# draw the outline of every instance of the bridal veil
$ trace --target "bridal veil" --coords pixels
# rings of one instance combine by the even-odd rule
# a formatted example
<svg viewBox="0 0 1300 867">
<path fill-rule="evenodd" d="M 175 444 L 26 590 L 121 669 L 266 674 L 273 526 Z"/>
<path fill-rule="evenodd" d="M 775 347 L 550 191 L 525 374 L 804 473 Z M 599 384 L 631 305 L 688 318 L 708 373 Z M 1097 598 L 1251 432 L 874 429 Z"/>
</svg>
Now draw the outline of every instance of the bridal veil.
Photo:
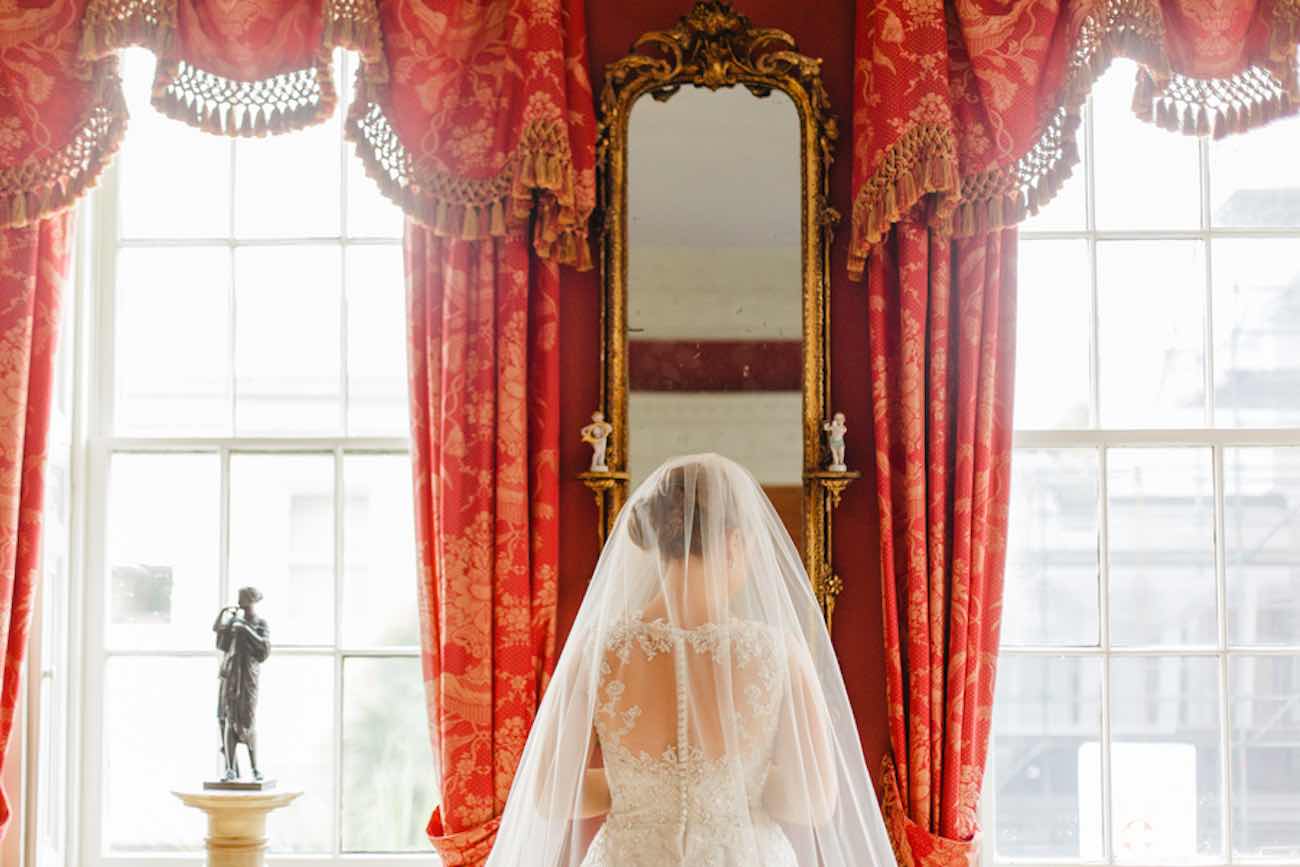
<svg viewBox="0 0 1300 867">
<path fill-rule="evenodd" d="M 832 646 L 800 557 L 771 504 L 748 471 L 715 454 L 669 460 L 637 488 L 622 510 L 603 552 L 525 746 L 488 867 L 669 867 L 679 864 L 869 867 L 895 864 L 864 761 L 855 724 Z"/>
</svg>

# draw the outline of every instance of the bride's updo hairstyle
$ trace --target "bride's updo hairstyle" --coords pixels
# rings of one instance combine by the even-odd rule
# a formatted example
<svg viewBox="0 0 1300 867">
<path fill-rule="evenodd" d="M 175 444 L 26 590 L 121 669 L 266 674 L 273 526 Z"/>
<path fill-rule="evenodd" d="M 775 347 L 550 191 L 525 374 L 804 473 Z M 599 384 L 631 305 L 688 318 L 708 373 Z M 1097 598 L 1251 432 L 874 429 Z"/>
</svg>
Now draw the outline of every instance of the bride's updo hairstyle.
<svg viewBox="0 0 1300 867">
<path fill-rule="evenodd" d="M 690 530 L 689 555 L 703 556 L 704 537 L 711 505 L 705 468 L 698 464 L 685 464 L 665 470 L 653 491 L 633 505 L 628 522 L 628 532 L 633 543 L 644 551 L 654 546 L 661 557 L 672 560 L 683 559 L 687 544 L 686 512 L 687 502 L 687 478 L 688 470 L 694 477 L 692 496 L 694 500 Z"/>
</svg>

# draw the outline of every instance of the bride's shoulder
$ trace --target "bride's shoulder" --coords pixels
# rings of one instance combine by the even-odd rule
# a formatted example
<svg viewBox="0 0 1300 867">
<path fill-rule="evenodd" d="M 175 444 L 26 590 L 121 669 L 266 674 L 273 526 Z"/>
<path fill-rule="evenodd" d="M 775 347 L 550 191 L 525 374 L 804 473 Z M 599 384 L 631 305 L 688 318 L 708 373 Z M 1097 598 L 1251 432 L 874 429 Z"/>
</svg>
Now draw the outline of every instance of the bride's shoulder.
<svg viewBox="0 0 1300 867">
<path fill-rule="evenodd" d="M 647 658 L 652 658 L 658 654 L 671 652 L 673 645 L 672 629 L 662 620 L 644 620 L 639 613 L 628 613 L 622 615 L 612 622 L 604 637 L 602 649 L 604 653 L 614 655 L 626 663 L 633 647 L 640 649 Z"/>
</svg>

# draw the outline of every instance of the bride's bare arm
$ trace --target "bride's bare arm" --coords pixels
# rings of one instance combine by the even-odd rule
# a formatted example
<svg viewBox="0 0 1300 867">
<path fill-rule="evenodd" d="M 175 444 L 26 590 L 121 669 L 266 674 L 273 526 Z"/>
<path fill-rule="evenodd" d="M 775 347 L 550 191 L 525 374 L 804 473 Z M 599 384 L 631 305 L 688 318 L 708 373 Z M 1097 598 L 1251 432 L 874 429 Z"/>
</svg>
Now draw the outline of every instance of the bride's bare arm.
<svg viewBox="0 0 1300 867">
<path fill-rule="evenodd" d="M 764 793 L 764 802 L 770 814 L 780 820 L 794 824 L 819 825 L 825 823 L 835 812 L 839 784 L 834 752 L 830 739 L 830 719 L 820 681 L 806 644 L 795 640 L 789 663 L 790 691 L 788 705 L 782 710 L 774 751 L 774 765 Z"/>
<path fill-rule="evenodd" d="M 588 749 L 589 758 L 585 769 L 579 772 L 582 776 L 576 802 L 571 805 L 557 803 L 552 787 L 559 769 L 555 766 L 557 761 L 557 748 L 548 745 L 538 764 L 542 772 L 537 775 L 536 787 L 533 793 L 534 801 L 550 819 L 583 819 L 603 815 L 609 811 L 611 800 L 604 767 L 592 767 L 595 751 L 592 747 L 598 743 L 594 728 L 590 734 Z"/>
<path fill-rule="evenodd" d="M 575 818 L 585 819 L 603 815 L 609 812 L 611 805 L 611 797 L 607 778 L 603 767 L 601 768 L 589 768 L 585 773 L 579 807 Z"/>
</svg>

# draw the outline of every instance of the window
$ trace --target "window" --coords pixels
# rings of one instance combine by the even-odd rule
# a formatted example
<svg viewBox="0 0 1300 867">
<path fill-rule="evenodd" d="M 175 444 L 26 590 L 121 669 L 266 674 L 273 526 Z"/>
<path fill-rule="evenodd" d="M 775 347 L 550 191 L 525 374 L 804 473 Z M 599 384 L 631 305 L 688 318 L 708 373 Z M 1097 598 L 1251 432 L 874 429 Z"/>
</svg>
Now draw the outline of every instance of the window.
<svg viewBox="0 0 1300 867">
<path fill-rule="evenodd" d="M 116 170 L 94 202 L 95 380 L 89 415 L 87 686 L 81 846 L 86 864 L 137 864 L 144 855 L 187 864 L 201 859 L 203 816 L 181 805 L 169 790 L 210 780 L 219 770 L 216 658 L 211 627 L 219 606 L 233 604 L 239 586 L 258 586 L 274 649 L 263 669 L 258 714 L 259 762 L 266 777 L 305 791 L 303 799 L 271 817 L 270 851 L 298 855 L 298 864 L 383 864 L 387 853 L 429 849 L 422 830 L 436 797 L 418 649 L 414 532 L 409 468 L 400 212 L 381 197 L 342 137 L 340 121 L 274 139 L 233 141 L 204 134 L 157 114 L 147 105 L 153 61 L 143 52 L 128 52 L 124 70 L 133 121 Z M 337 81 L 350 82 L 351 57 L 338 56 Z"/>
<path fill-rule="evenodd" d="M 1081 135 L 1086 158 L 1069 185 L 1021 234 L 1015 455 L 1001 663 L 985 807 L 995 861 L 1231 864 L 1245 859 L 1300 863 L 1300 437 L 1300 162 L 1300 119 L 1218 142 L 1182 137 L 1139 122 L 1129 112 L 1135 67 L 1126 61 L 1099 82 Z"/>
</svg>

